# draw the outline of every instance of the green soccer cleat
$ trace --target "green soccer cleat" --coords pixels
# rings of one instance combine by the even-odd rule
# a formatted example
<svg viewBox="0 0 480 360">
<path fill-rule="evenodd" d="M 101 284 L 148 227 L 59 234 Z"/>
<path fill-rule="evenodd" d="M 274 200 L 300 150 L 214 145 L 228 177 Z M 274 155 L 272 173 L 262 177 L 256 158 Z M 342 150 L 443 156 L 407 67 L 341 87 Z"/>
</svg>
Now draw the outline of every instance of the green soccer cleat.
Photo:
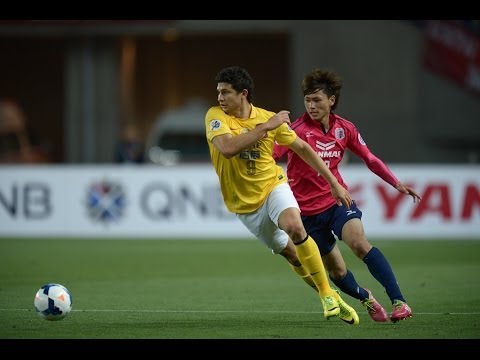
<svg viewBox="0 0 480 360">
<path fill-rule="evenodd" d="M 358 325 L 359 323 L 359 317 L 355 309 L 348 305 L 340 296 L 340 294 L 338 290 L 334 290 L 337 294 L 337 301 L 340 309 L 339 318 L 343 321 L 351 325 Z"/>
<path fill-rule="evenodd" d="M 331 317 L 340 315 L 340 308 L 338 303 L 334 296 L 323 296 L 325 297 L 321 297 L 321 301 L 324 311 L 324 316 L 327 320 Z"/>
</svg>

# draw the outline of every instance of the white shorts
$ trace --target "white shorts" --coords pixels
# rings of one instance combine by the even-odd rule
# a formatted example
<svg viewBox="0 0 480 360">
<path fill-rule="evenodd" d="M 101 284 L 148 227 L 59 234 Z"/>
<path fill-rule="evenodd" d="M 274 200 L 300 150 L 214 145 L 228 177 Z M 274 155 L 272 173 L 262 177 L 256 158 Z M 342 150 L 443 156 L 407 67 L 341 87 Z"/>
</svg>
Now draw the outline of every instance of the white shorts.
<svg viewBox="0 0 480 360">
<path fill-rule="evenodd" d="M 281 212 L 286 209 L 293 207 L 299 209 L 299 206 L 288 183 L 282 183 L 274 188 L 261 207 L 252 213 L 244 214 L 236 214 L 240 221 L 249 229 L 252 234 L 260 240 L 276 254 L 282 251 L 287 246 L 288 236 L 285 232 L 278 227 L 278 220 Z"/>
</svg>

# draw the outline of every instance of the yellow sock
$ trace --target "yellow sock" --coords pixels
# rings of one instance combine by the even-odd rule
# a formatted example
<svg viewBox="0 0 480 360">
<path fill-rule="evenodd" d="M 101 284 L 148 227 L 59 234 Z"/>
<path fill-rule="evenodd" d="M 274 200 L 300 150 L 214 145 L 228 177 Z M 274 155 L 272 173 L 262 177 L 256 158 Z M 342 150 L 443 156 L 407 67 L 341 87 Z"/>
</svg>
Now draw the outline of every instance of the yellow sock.
<svg viewBox="0 0 480 360">
<path fill-rule="evenodd" d="M 331 289 L 326 273 L 321 257 L 319 250 L 314 240 L 309 236 L 308 236 L 306 241 L 305 241 L 300 244 L 295 244 L 298 256 L 300 261 L 305 268 L 310 274 L 315 284 L 319 290 L 320 296 L 325 297 L 323 296 L 334 295 L 334 291 Z"/>
<path fill-rule="evenodd" d="M 302 278 L 302 280 L 316 291 L 318 292 L 318 290 L 312 278 L 308 272 L 304 267 L 303 265 L 296 266 L 289 263 L 290 267 L 294 270 L 294 272 Z"/>
</svg>

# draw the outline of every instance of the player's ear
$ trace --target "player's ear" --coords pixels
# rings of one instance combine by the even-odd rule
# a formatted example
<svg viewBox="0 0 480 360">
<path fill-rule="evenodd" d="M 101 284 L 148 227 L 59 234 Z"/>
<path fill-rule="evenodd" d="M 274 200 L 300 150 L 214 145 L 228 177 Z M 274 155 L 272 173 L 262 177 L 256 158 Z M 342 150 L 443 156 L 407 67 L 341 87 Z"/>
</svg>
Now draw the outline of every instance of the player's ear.
<svg viewBox="0 0 480 360">
<path fill-rule="evenodd" d="M 336 99 L 335 95 L 333 95 L 329 98 L 330 106 L 333 106 L 335 104 L 336 100 Z"/>
</svg>

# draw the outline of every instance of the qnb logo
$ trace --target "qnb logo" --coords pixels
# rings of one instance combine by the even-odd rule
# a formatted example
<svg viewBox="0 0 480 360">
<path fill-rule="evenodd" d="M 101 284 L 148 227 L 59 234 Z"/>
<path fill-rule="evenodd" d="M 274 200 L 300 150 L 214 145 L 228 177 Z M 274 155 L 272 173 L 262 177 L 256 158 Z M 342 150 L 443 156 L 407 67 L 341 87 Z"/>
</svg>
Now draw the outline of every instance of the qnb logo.
<svg viewBox="0 0 480 360">
<path fill-rule="evenodd" d="M 87 192 L 87 209 L 89 217 L 96 222 L 98 222 L 106 224 L 118 221 L 123 215 L 126 203 L 126 198 L 124 190 L 120 184 L 110 181 L 103 181 L 99 182 L 96 182 L 90 185 Z"/>
<path fill-rule="evenodd" d="M 341 150 L 330 150 L 336 146 L 336 141 L 333 141 L 326 143 L 321 142 L 317 140 L 316 143 L 316 147 L 321 151 L 317 151 L 317 153 L 320 157 L 325 158 L 332 158 L 336 157 L 337 158 L 341 157 Z"/>
</svg>

